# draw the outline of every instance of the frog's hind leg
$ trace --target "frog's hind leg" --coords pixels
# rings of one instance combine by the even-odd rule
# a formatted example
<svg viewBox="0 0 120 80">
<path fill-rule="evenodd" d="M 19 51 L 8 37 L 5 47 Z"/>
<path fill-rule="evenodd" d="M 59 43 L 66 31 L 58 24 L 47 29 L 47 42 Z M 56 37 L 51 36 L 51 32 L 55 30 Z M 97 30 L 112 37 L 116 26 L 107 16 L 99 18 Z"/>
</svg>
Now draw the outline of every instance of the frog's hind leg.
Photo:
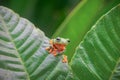
<svg viewBox="0 0 120 80">
<path fill-rule="evenodd" d="M 62 62 L 64 63 L 68 63 L 67 56 L 66 55 L 62 55 L 63 57 Z"/>
</svg>

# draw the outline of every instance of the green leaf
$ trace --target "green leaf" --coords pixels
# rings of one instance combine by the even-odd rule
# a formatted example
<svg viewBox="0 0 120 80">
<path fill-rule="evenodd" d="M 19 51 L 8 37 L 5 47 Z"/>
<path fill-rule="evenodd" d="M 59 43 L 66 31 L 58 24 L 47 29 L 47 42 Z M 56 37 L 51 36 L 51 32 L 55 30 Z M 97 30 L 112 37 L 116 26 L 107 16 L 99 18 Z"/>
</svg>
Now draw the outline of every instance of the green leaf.
<svg viewBox="0 0 120 80">
<path fill-rule="evenodd" d="M 49 47 L 49 40 L 44 34 L 42 31 L 36 28 L 35 27 L 32 23 L 25 19 L 20 17 L 17 14 L 10 10 L 4 7 L 0 6 L 0 80 L 54 80 L 64 80 L 64 79 L 68 80 L 69 78 L 72 79 L 72 75 L 69 69 L 69 67 L 67 63 L 63 63 L 61 62 L 62 56 L 55 57 L 51 54 L 48 54 L 46 50 L 45 49 L 48 45 Z"/>
<path fill-rule="evenodd" d="M 97 22 L 87 34 L 84 38 L 80 45 L 78 46 L 74 56 L 72 59 L 70 64 L 71 64 L 73 71 L 77 77 L 81 80 L 119 80 L 120 78 L 120 4 L 116 7 L 115 7 L 106 14 L 100 18 Z"/>
<path fill-rule="evenodd" d="M 66 51 L 65 54 L 68 55 L 69 61 L 71 60 L 71 59 L 74 54 L 76 46 L 80 43 L 84 36 L 86 34 L 93 24 L 95 24 L 96 20 L 98 20 L 101 16 L 112 8 L 114 7 L 112 6 L 116 6 L 116 4 L 120 3 L 120 0 L 109 0 L 109 3 L 108 0 L 82 0 L 70 14 L 60 26 L 57 30 L 56 33 L 54 33 L 53 37 L 62 36 L 62 37 L 66 37 L 70 38 L 71 42 L 69 46 L 68 46 Z"/>
</svg>

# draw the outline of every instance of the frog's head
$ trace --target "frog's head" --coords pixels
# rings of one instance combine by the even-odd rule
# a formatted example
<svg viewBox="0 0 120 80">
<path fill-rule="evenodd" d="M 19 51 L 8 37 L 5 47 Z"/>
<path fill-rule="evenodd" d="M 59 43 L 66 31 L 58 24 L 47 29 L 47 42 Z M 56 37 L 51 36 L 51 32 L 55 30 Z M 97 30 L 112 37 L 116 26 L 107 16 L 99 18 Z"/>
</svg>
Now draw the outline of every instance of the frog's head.
<svg viewBox="0 0 120 80">
<path fill-rule="evenodd" d="M 58 37 L 54 39 L 53 38 L 53 43 L 56 44 L 62 44 L 66 45 L 71 41 L 69 39 L 61 38 L 62 37 Z"/>
</svg>

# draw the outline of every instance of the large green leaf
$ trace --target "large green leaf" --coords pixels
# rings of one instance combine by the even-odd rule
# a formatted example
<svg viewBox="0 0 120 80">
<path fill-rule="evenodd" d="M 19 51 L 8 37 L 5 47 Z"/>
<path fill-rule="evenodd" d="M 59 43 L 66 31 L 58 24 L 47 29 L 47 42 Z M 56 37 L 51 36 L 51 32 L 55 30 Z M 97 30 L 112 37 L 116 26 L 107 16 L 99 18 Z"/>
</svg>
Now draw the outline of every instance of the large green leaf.
<svg viewBox="0 0 120 80">
<path fill-rule="evenodd" d="M 84 39 L 79 46 L 78 46 L 74 56 L 71 61 L 71 64 L 73 71 L 80 80 L 120 80 L 120 5 L 118 5 L 118 6 L 109 11 L 108 13 L 101 17 L 98 21 L 87 34 L 84 38 Z"/>
<path fill-rule="evenodd" d="M 80 43 L 84 36 L 95 22 L 104 14 L 110 10 L 112 8 L 114 7 L 112 6 L 116 6 L 119 2 L 120 4 L 120 0 L 108 0 L 110 1 L 106 0 L 82 0 L 76 7 L 68 16 L 65 20 L 57 30 L 56 33 L 54 33 L 53 37 L 60 36 L 65 37 L 69 37 L 71 41 L 70 45 L 67 48 L 67 50 L 65 54 L 69 56 L 68 59 L 69 57 L 69 61 L 70 61 L 75 51 L 76 46 Z"/>
<path fill-rule="evenodd" d="M 0 6 L 0 80 L 54 80 L 64 80 L 64 79 L 68 80 L 72 78 L 72 75 L 69 69 L 69 67 L 67 63 L 63 63 L 61 62 L 62 56 L 54 57 L 53 55 L 46 53 L 48 52 L 44 49 L 48 46 L 49 46 L 49 39 L 45 36 L 43 32 L 38 29 L 36 29 L 32 23 L 27 20 L 23 18 L 20 18 L 19 15 L 18 15 L 12 11 L 4 7 Z"/>
</svg>

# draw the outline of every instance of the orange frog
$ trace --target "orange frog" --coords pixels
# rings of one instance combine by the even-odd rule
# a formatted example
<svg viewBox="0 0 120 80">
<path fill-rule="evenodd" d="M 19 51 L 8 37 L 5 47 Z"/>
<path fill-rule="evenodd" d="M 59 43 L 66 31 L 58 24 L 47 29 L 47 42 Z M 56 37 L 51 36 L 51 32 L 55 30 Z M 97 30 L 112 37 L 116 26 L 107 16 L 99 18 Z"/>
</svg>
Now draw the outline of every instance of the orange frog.
<svg viewBox="0 0 120 80">
<path fill-rule="evenodd" d="M 50 42 L 50 46 L 45 49 L 49 52 L 49 53 L 54 55 L 55 56 L 59 55 L 57 54 L 61 54 L 65 51 L 66 45 L 71 41 L 68 39 L 66 39 L 58 37 L 54 39 L 51 39 Z M 63 57 L 62 63 L 63 62 L 64 63 L 68 62 L 67 57 L 66 55 L 62 55 Z"/>
</svg>

